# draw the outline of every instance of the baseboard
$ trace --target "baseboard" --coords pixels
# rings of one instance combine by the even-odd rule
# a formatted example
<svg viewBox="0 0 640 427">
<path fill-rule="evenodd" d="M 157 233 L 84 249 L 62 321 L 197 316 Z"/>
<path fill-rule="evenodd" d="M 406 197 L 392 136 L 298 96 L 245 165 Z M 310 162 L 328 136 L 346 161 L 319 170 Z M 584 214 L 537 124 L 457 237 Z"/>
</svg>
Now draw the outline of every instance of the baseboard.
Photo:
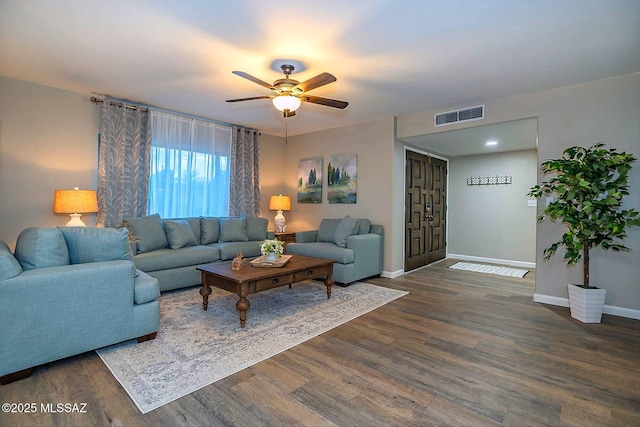
<svg viewBox="0 0 640 427">
<path fill-rule="evenodd" d="M 498 259 L 482 257 L 470 256 L 466 255 L 454 254 L 449 253 L 447 256 L 447 259 L 457 259 L 467 261 L 471 261 L 482 262 L 486 263 L 507 265 L 519 267 L 536 268 L 536 262 L 528 262 L 512 260 Z"/>
<path fill-rule="evenodd" d="M 607 314 L 631 319 L 640 320 L 640 310 L 608 305 L 603 305 L 603 314 Z M 569 303 L 568 298 L 557 297 L 540 294 L 534 294 L 534 301 L 537 302 L 552 305 L 565 307 L 569 307 Z"/>
<path fill-rule="evenodd" d="M 393 279 L 401 276 L 404 275 L 404 270 L 398 270 L 394 272 L 383 271 L 381 274 L 381 277 Z"/>
</svg>

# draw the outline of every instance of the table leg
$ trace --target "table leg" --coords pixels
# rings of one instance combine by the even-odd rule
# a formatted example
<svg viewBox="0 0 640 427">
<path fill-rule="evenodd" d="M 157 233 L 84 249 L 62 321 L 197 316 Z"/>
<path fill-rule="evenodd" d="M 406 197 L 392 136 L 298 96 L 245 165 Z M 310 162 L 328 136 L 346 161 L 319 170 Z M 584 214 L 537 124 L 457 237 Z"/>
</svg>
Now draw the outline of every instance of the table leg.
<svg viewBox="0 0 640 427">
<path fill-rule="evenodd" d="M 244 297 L 246 296 L 240 296 L 240 299 L 236 302 L 236 307 L 239 312 L 240 318 L 240 322 L 241 328 L 245 328 L 246 313 L 250 306 L 250 305 L 249 301 Z"/>
<path fill-rule="evenodd" d="M 331 297 L 332 287 L 334 283 L 334 280 L 332 279 L 332 275 L 328 275 L 324 282 L 327 288 L 327 299 L 330 299 Z"/>
<path fill-rule="evenodd" d="M 202 286 L 199 291 L 199 292 L 203 299 L 203 309 L 205 312 L 208 308 L 208 299 L 209 295 L 212 293 L 212 290 L 208 284 L 204 279 L 203 282 Z"/>
</svg>

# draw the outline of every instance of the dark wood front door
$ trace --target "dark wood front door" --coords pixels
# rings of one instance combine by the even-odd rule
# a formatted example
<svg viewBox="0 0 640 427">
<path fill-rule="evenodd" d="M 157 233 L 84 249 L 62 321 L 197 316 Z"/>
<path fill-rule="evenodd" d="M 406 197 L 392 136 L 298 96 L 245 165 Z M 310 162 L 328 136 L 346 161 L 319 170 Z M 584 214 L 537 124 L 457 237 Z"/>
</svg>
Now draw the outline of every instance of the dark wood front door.
<svg viewBox="0 0 640 427">
<path fill-rule="evenodd" d="M 406 159 L 405 200 L 405 271 L 409 271 L 442 259 L 446 256 L 446 205 L 447 165 L 445 161 L 414 152 L 408 151 Z"/>
</svg>

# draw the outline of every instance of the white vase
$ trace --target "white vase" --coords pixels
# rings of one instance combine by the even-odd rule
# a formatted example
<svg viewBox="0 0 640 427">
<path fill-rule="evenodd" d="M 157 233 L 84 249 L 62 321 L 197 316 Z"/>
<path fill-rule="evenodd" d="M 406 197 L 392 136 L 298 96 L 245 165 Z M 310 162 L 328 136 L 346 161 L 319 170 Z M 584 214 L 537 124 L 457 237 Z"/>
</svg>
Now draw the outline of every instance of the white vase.
<svg viewBox="0 0 640 427">
<path fill-rule="evenodd" d="M 277 262 L 278 260 L 278 254 L 274 252 L 269 252 L 271 253 L 266 254 L 265 259 L 266 262 Z"/>
<path fill-rule="evenodd" d="M 600 323 L 601 321 L 602 313 L 606 291 L 605 289 L 586 289 L 576 285 L 569 284 L 568 289 L 571 317 L 585 323 Z"/>
</svg>

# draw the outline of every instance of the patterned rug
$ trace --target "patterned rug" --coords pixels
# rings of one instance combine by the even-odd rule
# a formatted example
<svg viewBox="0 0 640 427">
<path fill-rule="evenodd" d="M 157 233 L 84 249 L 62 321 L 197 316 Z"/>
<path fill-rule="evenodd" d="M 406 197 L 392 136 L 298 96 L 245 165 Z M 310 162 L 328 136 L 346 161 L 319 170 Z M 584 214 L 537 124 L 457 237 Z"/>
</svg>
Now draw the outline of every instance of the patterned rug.
<svg viewBox="0 0 640 427">
<path fill-rule="evenodd" d="M 462 262 L 458 262 L 448 267 L 448 268 L 460 270 L 484 273 L 506 276 L 522 278 L 529 272 L 526 270 L 488 265 Z"/>
<path fill-rule="evenodd" d="M 290 289 L 286 286 L 248 296 L 250 307 L 247 313 L 246 328 L 240 328 L 238 312 L 235 307 L 238 296 L 215 288 L 209 298 L 208 312 L 203 311 L 199 287 L 165 293 L 159 299 L 161 307 L 160 329 L 156 339 L 139 344 L 134 340 L 97 350 L 98 354 L 143 414 L 148 412 L 299 344 L 407 294 L 408 293 L 363 283 L 355 283 L 345 288 L 334 286 L 330 301 L 326 297 L 326 286 L 321 282 L 309 281 L 296 284 Z"/>
</svg>

